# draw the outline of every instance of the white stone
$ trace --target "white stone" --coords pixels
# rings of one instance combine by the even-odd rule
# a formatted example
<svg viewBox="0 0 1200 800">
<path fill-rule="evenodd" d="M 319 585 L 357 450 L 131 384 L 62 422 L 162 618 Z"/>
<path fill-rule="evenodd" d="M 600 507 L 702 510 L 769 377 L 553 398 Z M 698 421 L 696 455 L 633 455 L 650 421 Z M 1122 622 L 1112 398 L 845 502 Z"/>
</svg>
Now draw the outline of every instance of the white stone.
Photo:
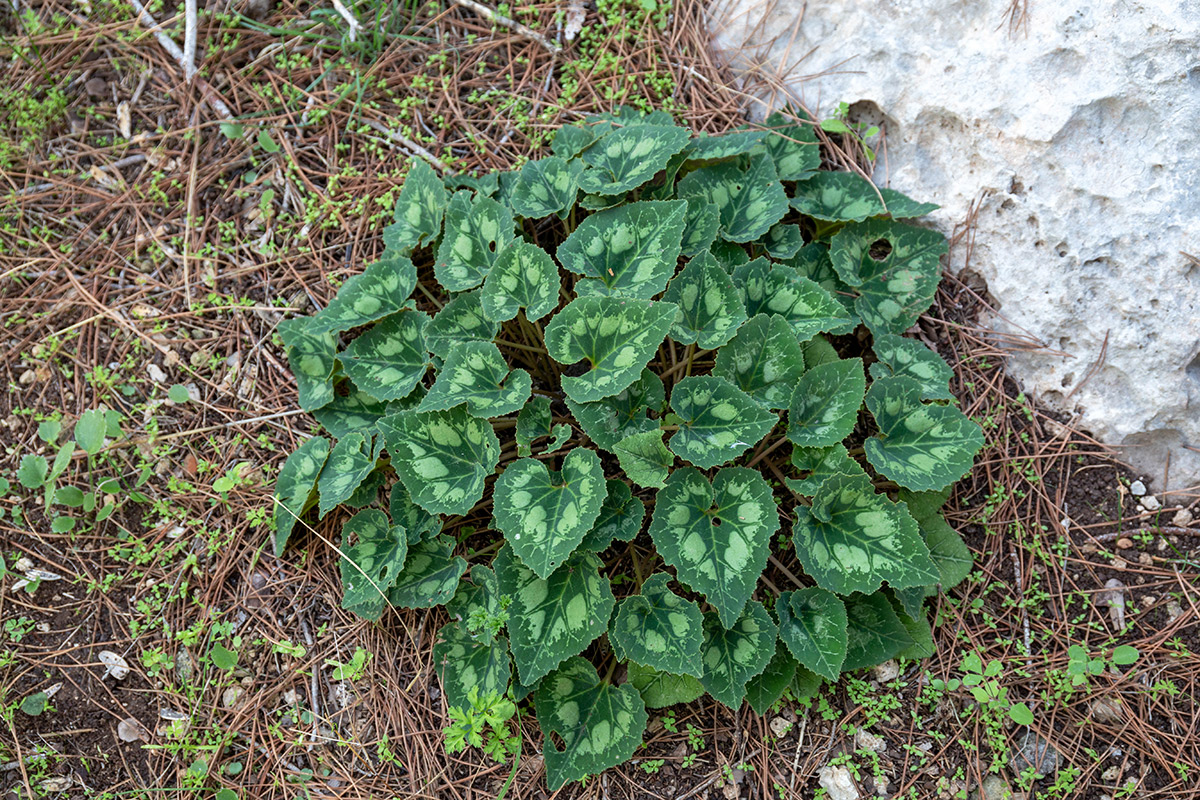
<svg viewBox="0 0 1200 800">
<path fill-rule="evenodd" d="M 886 741 L 881 737 L 865 729 L 859 729 L 856 734 L 856 743 L 858 747 L 875 752 L 881 752 L 886 749 Z"/>
<path fill-rule="evenodd" d="M 948 234 L 976 208 L 970 267 L 984 277 L 1000 308 L 989 324 L 1002 334 L 1036 340 L 1048 349 L 1013 351 L 1009 368 L 1028 392 L 1051 407 L 1077 416 L 1073 423 L 1111 444 L 1144 475 L 1161 476 L 1170 453 L 1169 490 L 1200 483 L 1200 453 L 1181 445 L 1200 446 L 1200 262 L 1181 253 L 1200 256 L 1200 192 L 1194 190 L 1200 159 L 1193 132 L 1200 129 L 1200 19 L 1193 0 L 1098 0 L 1088 3 L 1014 3 L 1010 0 L 774 0 L 716 0 L 710 14 L 716 45 L 747 78 L 747 87 L 777 106 L 794 97 L 823 119 L 845 101 L 862 119 L 881 118 L 887 131 L 886 151 L 881 148 L 876 179 L 921 200 L 940 203 L 930 222 Z M 952 254 L 952 269 L 964 267 L 962 245 Z M 1011 25 L 1011 8 L 1026 15 Z"/>
<path fill-rule="evenodd" d="M 1141 497 L 1145 495 L 1147 491 L 1143 482 L 1139 480 L 1135 480 L 1130 484 L 1129 489 L 1131 494 L 1137 497 Z"/>
<path fill-rule="evenodd" d="M 1172 519 L 1172 524 L 1178 527 L 1186 527 L 1191 524 L 1194 518 L 1192 512 L 1186 508 L 1180 508 L 1174 515 Z"/>
<path fill-rule="evenodd" d="M 872 668 L 873 678 L 881 684 L 887 683 L 896 679 L 900 673 L 899 665 L 897 661 L 892 658 Z"/>
<path fill-rule="evenodd" d="M 1148 511 L 1155 511 L 1161 508 L 1161 504 L 1155 496 L 1151 495 L 1147 495 L 1141 499 L 1140 503 L 1143 508 Z"/>
<path fill-rule="evenodd" d="M 858 800 L 860 794 L 848 769 L 844 767 L 828 765 L 820 768 L 818 775 L 819 785 L 825 789 L 830 800 Z"/>
</svg>

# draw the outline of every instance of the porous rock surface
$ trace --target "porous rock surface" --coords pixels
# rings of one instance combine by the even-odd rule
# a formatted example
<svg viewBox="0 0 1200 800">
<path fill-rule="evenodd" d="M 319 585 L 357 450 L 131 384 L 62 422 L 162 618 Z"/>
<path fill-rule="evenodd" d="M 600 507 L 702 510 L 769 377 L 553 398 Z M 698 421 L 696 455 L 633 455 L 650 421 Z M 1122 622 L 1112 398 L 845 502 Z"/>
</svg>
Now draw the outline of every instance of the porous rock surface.
<svg viewBox="0 0 1200 800">
<path fill-rule="evenodd" d="M 970 268 L 982 276 L 999 308 L 990 326 L 1000 333 L 1034 339 L 1047 349 L 1013 352 L 1009 370 L 1034 397 L 1068 414 L 1160 485 L 1170 451 L 1168 490 L 1200 484 L 1200 449 L 1200 417 L 1200 260 L 1200 234 L 1200 7 L 1192 0 L 1087 0 L 774 0 L 719 0 L 709 11 L 715 46 L 747 80 L 747 88 L 777 107 L 794 98 L 824 118 L 843 101 L 864 118 L 886 124 L 886 152 L 878 158 L 877 182 L 941 205 L 931 222 L 948 234 L 977 206 Z M 964 248 L 958 247 L 952 269 L 962 269 Z M 771 92 L 760 89 L 763 77 L 780 87 Z"/>
</svg>

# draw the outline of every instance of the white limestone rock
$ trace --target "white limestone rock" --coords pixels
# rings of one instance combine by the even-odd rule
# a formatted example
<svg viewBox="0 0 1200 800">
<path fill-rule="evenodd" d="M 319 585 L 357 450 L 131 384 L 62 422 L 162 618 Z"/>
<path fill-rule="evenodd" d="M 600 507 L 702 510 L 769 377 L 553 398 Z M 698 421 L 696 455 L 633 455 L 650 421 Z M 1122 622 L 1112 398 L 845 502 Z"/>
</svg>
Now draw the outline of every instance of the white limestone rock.
<svg viewBox="0 0 1200 800">
<path fill-rule="evenodd" d="M 766 75 L 782 88 L 767 98 L 775 107 L 794 97 L 823 118 L 844 100 L 862 117 L 883 119 L 888 142 L 878 161 L 877 182 L 943 206 L 930 221 L 949 234 L 977 201 L 976 233 L 969 266 L 984 278 L 999 307 L 994 329 L 1036 340 L 1049 349 L 1013 352 L 1010 369 L 1026 390 L 1049 406 L 1078 416 L 1075 422 L 1118 450 L 1141 473 L 1160 477 L 1170 454 L 1168 490 L 1200 484 L 1200 452 L 1183 446 L 1200 447 L 1200 261 L 1182 254 L 1200 255 L 1200 84 L 1200 14 L 1193 0 L 1097 0 L 1087 3 L 1029 3 L 1025 21 L 1010 25 L 1011 0 L 718 0 L 709 13 L 716 45 L 752 85 Z M 951 268 L 963 268 L 961 247 Z"/>
</svg>

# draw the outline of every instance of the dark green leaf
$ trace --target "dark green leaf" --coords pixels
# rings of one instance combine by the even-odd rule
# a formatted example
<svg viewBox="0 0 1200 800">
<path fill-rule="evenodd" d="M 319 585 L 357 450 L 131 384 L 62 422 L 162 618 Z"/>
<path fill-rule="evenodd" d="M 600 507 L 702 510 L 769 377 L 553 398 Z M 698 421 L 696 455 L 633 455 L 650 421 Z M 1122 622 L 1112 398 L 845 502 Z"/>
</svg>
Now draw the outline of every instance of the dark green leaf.
<svg viewBox="0 0 1200 800">
<path fill-rule="evenodd" d="M 633 434 L 659 429 L 659 422 L 646 416 L 649 411 L 660 412 L 665 399 L 665 392 L 661 379 L 646 368 L 630 386 L 613 396 L 589 403 L 578 404 L 566 397 L 566 404 L 587 435 L 601 448 L 612 452 L 617 442 Z"/>
<path fill-rule="evenodd" d="M 879 361 L 870 366 L 869 371 L 872 378 L 876 380 L 894 376 L 905 376 L 917 381 L 921 387 L 921 398 L 927 400 L 954 400 L 953 396 L 949 390 L 949 384 L 954 372 L 937 353 L 919 341 L 885 333 L 874 335 L 873 350 Z"/>
<path fill-rule="evenodd" d="M 557 130 L 551 142 L 551 150 L 557 156 L 563 159 L 572 159 L 585 149 L 595 140 L 596 132 L 593 127 L 584 125 L 564 125 Z"/>
<path fill-rule="evenodd" d="M 505 694 L 512 674 L 507 638 L 500 637 L 490 642 L 479 642 L 473 638 L 461 622 L 451 622 L 441 628 L 433 648 L 433 660 L 448 707 L 465 711 L 471 709 L 470 690 L 475 689 L 479 698 Z"/>
<path fill-rule="evenodd" d="M 396 580 L 404 567 L 408 552 L 408 536 L 401 526 L 390 526 L 384 512 L 373 509 L 368 509 L 358 513 L 342 526 L 342 555 L 340 567 L 344 593 L 341 606 L 368 620 L 377 620 L 386 606 L 386 592 Z M 350 545 L 351 536 L 357 536 L 357 543 Z"/>
<path fill-rule="evenodd" d="M 671 406 L 681 419 L 678 431 L 671 437 L 670 447 L 676 454 L 704 470 L 731 461 L 762 440 L 774 427 L 778 420 L 777 414 L 767 410 L 727 380 L 717 377 L 686 377 L 675 385 L 671 397 Z"/>
<path fill-rule="evenodd" d="M 774 162 L 779 178 L 788 181 L 803 181 L 813 176 L 820 166 L 821 158 L 817 137 L 813 125 L 798 123 L 779 113 L 774 113 L 766 119 L 766 126 L 772 131 L 766 142 L 767 149 Z"/>
<path fill-rule="evenodd" d="M 720 222 L 719 235 L 726 240 L 743 243 L 758 239 L 783 217 L 788 208 L 787 197 L 777 175 L 773 161 L 767 153 L 696 169 L 678 183 L 677 191 L 680 198 L 700 197 L 718 208 Z"/>
<path fill-rule="evenodd" d="M 484 314 L 490 319 L 500 321 L 512 319 L 523 308 L 528 319 L 537 320 L 554 310 L 558 303 L 561 284 L 557 267 L 549 255 L 539 247 L 524 241 L 517 241 L 509 245 L 500 256 L 485 279 L 480 298 Z"/>
<path fill-rule="evenodd" d="M 446 410 L 465 403 L 469 414 L 484 419 L 502 416 L 519 410 L 530 397 L 531 381 L 529 373 L 522 369 L 509 370 L 497 346 L 489 342 L 472 342 L 459 343 L 453 350 L 440 371 L 435 382 L 417 408 L 419 412 Z"/>
<path fill-rule="evenodd" d="M 683 200 L 634 202 L 596 213 L 583 220 L 557 249 L 558 259 L 566 269 L 592 279 L 575 282 L 575 290 L 579 296 L 599 295 L 635 299 L 648 299 L 662 292 L 675 270 L 680 250 L 687 204 Z"/>
<path fill-rule="evenodd" d="M 818 448 L 793 447 L 791 461 L 793 466 L 807 475 L 801 479 L 786 479 L 787 485 L 794 491 L 807 496 L 815 495 L 822 483 L 835 474 L 845 474 L 850 475 L 865 474 L 863 469 L 849 454 L 845 446 L 839 443 L 828 447 Z"/>
<path fill-rule="evenodd" d="M 303 410 L 310 411 L 325 405 L 335 398 L 331 377 L 335 366 L 336 348 L 335 338 L 331 333 L 314 334 L 309 331 L 310 318 L 297 317 L 279 322 L 278 330 L 284 343 L 289 365 L 296 378 L 299 404 Z"/>
<path fill-rule="evenodd" d="M 416 285 L 417 273 L 410 259 L 403 256 L 394 256 L 371 264 L 362 273 L 351 278 L 343 285 L 328 306 L 310 319 L 309 333 L 314 335 L 344 331 L 379 320 L 403 310 L 409 303 L 409 298 Z"/>
<path fill-rule="evenodd" d="M 705 689 L 698 679 L 689 675 L 678 675 L 658 670 L 632 662 L 628 662 L 627 676 L 629 684 L 638 690 L 647 708 L 661 708 L 681 703 L 690 703 L 705 694 Z"/>
<path fill-rule="evenodd" d="M 746 699 L 757 714 L 765 714 L 782 698 L 785 691 L 793 681 L 798 665 L 781 641 L 777 641 L 774 655 L 763 672 L 751 678 L 746 687 Z"/>
<path fill-rule="evenodd" d="M 832 681 L 836 681 L 845 658 L 847 646 L 847 614 L 842 600 L 832 593 L 818 587 L 812 587 L 780 594 L 776 607 L 779 618 L 779 636 L 799 663 Z"/>
<path fill-rule="evenodd" d="M 522 168 L 512 198 L 513 210 L 522 217 L 537 219 L 550 216 L 568 210 L 574 206 L 583 164 L 576 160 L 567 161 L 557 156 L 552 156 L 541 160 L 528 162 Z"/>
<path fill-rule="evenodd" d="M 336 394 L 330 403 L 312 412 L 314 417 L 334 437 L 341 438 L 355 432 L 368 436 L 375 434 L 377 421 L 389 413 L 386 404 L 376 400 L 368 394 L 359 390 L 351 384 L 349 393 L 344 396 Z"/>
<path fill-rule="evenodd" d="M 857 174 L 846 172 L 819 172 L 797 185 L 790 205 L 801 213 L 819 220 L 832 222 L 861 221 L 869 217 L 885 213 L 874 185 Z"/>
<path fill-rule="evenodd" d="M 794 443 L 808 447 L 827 447 L 839 443 L 854 430 L 863 401 L 866 381 L 861 357 L 813 366 L 797 381 L 789 410 L 787 436 Z"/>
<path fill-rule="evenodd" d="M 373 448 L 372 440 L 359 433 L 352 433 L 338 441 L 332 450 L 318 480 L 319 502 L 319 516 L 324 517 L 329 511 L 349 498 L 374 468 L 379 451 Z"/>
<path fill-rule="evenodd" d="M 437 252 L 434 269 L 436 279 L 447 291 L 456 292 L 472 289 L 481 283 L 502 253 L 514 239 L 514 222 L 510 209 L 491 198 L 478 197 L 466 207 L 451 202 L 446 214 L 446 230 Z"/>
<path fill-rule="evenodd" d="M 436 237 L 441 228 L 442 216 L 446 203 L 446 193 L 443 185 L 429 165 L 422 161 L 414 159 L 403 185 L 394 209 L 395 224 L 388 227 L 385 237 L 388 247 L 406 253 L 415 247 L 426 244 Z"/>
<path fill-rule="evenodd" d="M 900 192 L 889 188 L 880 188 L 880 192 L 886 205 L 888 214 L 894 219 L 899 219 L 920 217 L 930 213 L 940 208 L 936 203 L 919 203 Z"/>
<path fill-rule="evenodd" d="M 633 495 L 629 486 L 621 481 L 610 479 L 606 481 L 607 494 L 598 517 L 579 547 L 597 552 L 605 551 L 614 540 L 626 542 L 632 541 L 640 531 L 645 517 L 645 505 L 641 500 Z"/>
<path fill-rule="evenodd" d="M 790 324 L 798 340 L 803 341 L 820 332 L 840 334 L 852 331 L 857 323 L 839 302 L 820 286 L 807 278 L 798 276 L 794 270 L 782 265 L 771 266 L 765 259 L 761 258 L 735 268 L 734 281 L 739 288 L 748 315 L 753 316 L 764 313 L 780 316 Z"/>
<path fill-rule="evenodd" d="M 803 237 L 799 226 L 794 224 L 786 225 L 782 223 L 777 223 L 765 234 L 763 243 L 771 257 L 777 259 L 791 259 L 804 245 Z"/>
<path fill-rule="evenodd" d="M 746 319 L 745 307 L 731 278 L 709 253 L 703 253 L 690 261 L 672 280 L 662 300 L 679 305 L 680 313 L 670 331 L 671 338 L 682 344 L 696 343 L 701 349 L 714 349 L 727 343 Z"/>
<path fill-rule="evenodd" d="M 781 316 L 758 314 L 741 327 L 731 341 L 717 352 L 712 374 L 733 384 L 766 408 L 781 409 L 789 406 L 795 385 L 804 371 L 805 363 L 801 345 L 790 325 Z"/>
<path fill-rule="evenodd" d="M 464 558 L 453 556 L 454 541 L 446 536 L 440 536 L 410 544 L 407 558 L 404 567 L 394 585 L 388 592 L 388 603 L 399 608 L 429 608 L 444 604 L 453 598 L 462 575 L 468 566 Z"/>
<path fill-rule="evenodd" d="M 480 290 L 457 295 L 440 311 L 434 317 L 432 321 L 426 328 L 426 345 L 429 351 L 443 359 L 448 358 L 455 347 L 461 343 L 471 341 L 491 341 L 499 331 L 500 323 L 487 318 L 482 309 Z"/>
<path fill-rule="evenodd" d="M 307 508 L 309 499 L 316 487 L 318 477 L 330 452 L 330 441 L 322 437 L 311 437 L 289 456 L 281 469 L 276 483 L 274 517 L 275 528 L 274 547 L 276 556 L 282 556 L 295 523 Z"/>
<path fill-rule="evenodd" d="M 612 621 L 609 638 L 619 660 L 629 660 L 663 671 L 700 677 L 702 673 L 701 652 L 703 615 L 696 604 L 677 595 L 667 587 L 671 576 L 658 572 L 643 583 L 640 594 L 622 600 Z"/>
<path fill-rule="evenodd" d="M 848 671 L 875 666 L 898 655 L 915 643 L 889 601 L 881 592 L 869 595 L 855 594 L 845 600 L 848 619 L 848 648 L 843 670 Z"/>
<path fill-rule="evenodd" d="M 614 446 L 613 451 L 617 457 L 622 469 L 631 481 L 644 488 L 662 488 L 675 457 L 663 443 L 662 430 L 653 430 L 631 435 L 623 439 Z"/>
<path fill-rule="evenodd" d="M 430 365 L 425 345 L 424 332 L 430 318 L 418 311 L 405 311 L 387 318 L 356 339 L 338 356 L 346 373 L 358 388 L 380 401 L 395 400 L 409 396 Z"/>
<path fill-rule="evenodd" d="M 580 186 L 586 192 L 611 195 L 631 191 L 654 177 L 657 172 L 665 167 L 671 156 L 683 150 L 691 137 L 685 128 L 661 125 L 637 125 L 612 130 L 582 152 L 581 157 L 590 167 L 580 177 Z"/>
<path fill-rule="evenodd" d="M 681 254 L 686 257 L 694 257 L 706 251 L 715 241 L 720 223 L 718 206 L 711 204 L 705 197 L 698 196 L 685 198 L 688 205 L 684 219 L 684 229 L 681 240 Z"/>
<path fill-rule="evenodd" d="M 532 444 L 535 439 L 552 435 L 552 418 L 551 403 L 548 397 L 537 395 L 531 398 L 521 409 L 518 414 L 515 436 L 519 457 L 527 457 L 532 455 Z"/>
<path fill-rule="evenodd" d="M 777 627 L 759 601 L 750 601 L 744 612 L 727 630 L 716 613 L 709 612 L 704 615 L 704 641 L 702 647 L 702 660 L 704 672 L 700 680 L 705 689 L 718 701 L 736 711 L 745 699 L 747 682 L 765 669 L 776 652 Z"/>
<path fill-rule="evenodd" d="M 397 482 L 392 486 L 389 497 L 389 511 L 393 524 L 403 527 L 407 534 L 410 546 L 421 540 L 435 537 L 442 531 L 442 522 L 440 516 L 428 512 L 413 502 L 403 482 Z"/>
<path fill-rule="evenodd" d="M 723 159 L 750 153 L 767 135 L 766 131 L 744 130 L 713 136 L 702 134 L 691 140 L 685 152 L 689 161 L 701 161 Z"/>
</svg>

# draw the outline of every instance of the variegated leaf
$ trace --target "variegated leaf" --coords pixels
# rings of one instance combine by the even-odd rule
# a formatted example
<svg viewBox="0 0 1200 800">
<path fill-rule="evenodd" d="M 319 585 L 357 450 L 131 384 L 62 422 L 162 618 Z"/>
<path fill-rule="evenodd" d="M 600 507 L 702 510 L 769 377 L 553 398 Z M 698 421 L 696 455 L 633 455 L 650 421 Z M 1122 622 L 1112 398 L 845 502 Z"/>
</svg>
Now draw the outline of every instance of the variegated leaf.
<svg viewBox="0 0 1200 800">
<path fill-rule="evenodd" d="M 630 487 L 622 481 L 609 479 L 606 482 L 607 494 L 598 517 L 581 544 L 581 548 L 597 552 L 601 552 L 609 547 L 613 541 L 629 542 L 633 540 L 641 530 L 645 515 L 645 504 L 632 494 Z"/>
<path fill-rule="evenodd" d="M 679 429 L 670 439 L 671 451 L 702 469 L 715 467 L 733 460 L 763 439 L 778 422 L 778 416 L 765 408 L 724 378 L 710 376 L 698 377 L 692 376 L 679 381 L 671 393 L 671 407 L 680 418 Z"/>
<path fill-rule="evenodd" d="M 409 298 L 416 285 L 417 273 L 410 259 L 403 256 L 394 256 L 376 262 L 367 267 L 364 272 L 347 280 L 330 303 L 311 319 L 309 328 L 311 333 L 339 332 L 380 320 L 409 306 Z"/>
<path fill-rule="evenodd" d="M 594 402 L 579 404 L 566 397 L 566 404 L 587 435 L 602 449 L 612 452 L 617 442 L 633 434 L 659 429 L 659 421 L 647 417 L 648 412 L 660 412 L 665 400 L 665 392 L 661 379 L 648 369 L 644 369 L 636 380 L 626 388 L 614 395 Z"/>
<path fill-rule="evenodd" d="M 919 203 L 900 192 L 889 188 L 879 188 L 880 193 L 886 205 L 887 213 L 894 219 L 914 218 L 924 216 L 940 208 L 936 203 Z"/>
<path fill-rule="evenodd" d="M 612 621 L 609 637 L 617 657 L 622 660 L 628 659 L 655 669 L 677 674 L 687 674 L 698 678 L 702 675 L 701 654 L 703 616 L 697 604 L 676 595 L 667 587 L 671 577 L 664 573 L 656 573 L 644 582 L 638 595 L 628 597 L 621 602 Z"/>
<path fill-rule="evenodd" d="M 832 681 L 837 681 L 845 658 L 847 645 L 847 620 L 845 604 L 836 595 L 819 587 L 812 587 L 796 591 L 781 592 L 776 605 L 779 621 L 780 638 L 800 664 Z"/>
<path fill-rule="evenodd" d="M 371 437 L 365 437 L 360 433 L 352 433 L 337 442 L 330 454 L 318 481 L 319 501 L 319 515 L 323 517 L 336 506 L 347 500 L 374 469 L 380 451 L 373 444 Z"/>
<path fill-rule="evenodd" d="M 684 229 L 681 241 L 681 255 L 691 258 L 706 252 L 716 239 L 720 222 L 718 207 L 712 204 L 703 196 L 686 198 L 687 206 L 684 219 Z"/>
<path fill-rule="evenodd" d="M 597 130 L 591 125 L 564 125 L 557 130 L 551 142 L 551 149 L 554 155 L 562 159 L 573 159 L 596 140 Z"/>
<path fill-rule="evenodd" d="M 714 136 L 703 134 L 692 139 L 685 151 L 688 161 L 703 161 L 723 159 L 750 153 L 766 136 L 768 132 L 755 130 L 742 130 Z"/>
<path fill-rule="evenodd" d="M 274 495 L 274 549 L 276 556 L 281 556 L 285 549 L 295 524 L 309 506 L 309 501 L 316 487 L 319 476 L 330 452 L 330 441 L 323 437 L 317 436 L 308 439 L 289 456 L 280 470 L 276 483 Z"/>
<path fill-rule="evenodd" d="M 870 376 L 877 380 L 894 376 L 908 377 L 918 382 L 921 388 L 921 400 L 954 400 L 948 384 L 953 376 L 953 370 L 937 353 L 919 341 L 881 332 L 873 337 L 873 351 L 879 361 L 869 367 Z"/>
<path fill-rule="evenodd" d="M 332 381 L 336 355 L 336 343 L 334 335 L 327 332 L 313 333 L 311 318 L 297 317 L 279 322 L 278 329 L 284 344 L 289 364 L 296 378 L 299 405 L 303 410 L 310 411 L 326 405 L 334 400 L 334 389 Z"/>
<path fill-rule="evenodd" d="M 580 176 L 584 168 L 583 164 L 577 160 L 567 161 L 555 155 L 541 160 L 527 162 L 522 168 L 512 198 L 514 212 L 523 217 L 537 219 L 565 212 L 574 206 L 578 189 Z"/>
<path fill-rule="evenodd" d="M 441 229 L 443 211 L 446 205 L 446 193 L 443 184 L 430 166 L 423 161 L 414 159 L 403 184 L 394 209 L 394 222 L 385 232 L 385 243 L 400 254 L 406 254 L 415 247 L 427 244 L 435 238 Z"/>
<path fill-rule="evenodd" d="M 409 396 L 429 367 L 424 333 L 430 318 L 418 311 L 403 311 L 382 321 L 357 338 L 338 356 L 346 373 L 359 388 L 380 401 L 396 400 Z"/>
<path fill-rule="evenodd" d="M 775 259 L 791 259 L 804 246 L 803 236 L 799 225 L 777 223 L 765 234 L 763 242 L 769 255 Z"/>
<path fill-rule="evenodd" d="M 586 192 L 611 195 L 627 192 L 650 180 L 657 172 L 665 167 L 671 156 L 683 150 L 690 138 L 687 129 L 663 125 L 636 125 L 610 131 L 582 152 L 581 157 L 590 167 L 580 177 L 580 186 Z"/>
<path fill-rule="evenodd" d="M 790 205 L 802 214 L 824 221 L 833 222 L 862 221 L 868 217 L 884 214 L 884 209 L 874 185 L 855 173 L 821 171 L 797 185 Z"/>
<path fill-rule="evenodd" d="M 783 265 L 773 266 L 762 257 L 736 268 L 734 272 L 734 282 L 739 288 L 748 316 L 764 313 L 776 315 L 786 320 L 792 327 L 798 340 L 803 341 L 820 332 L 843 334 L 852 331 L 858 321 L 821 286 Z"/>
<path fill-rule="evenodd" d="M 703 253 L 690 261 L 671 281 L 662 300 L 678 304 L 680 311 L 669 335 L 680 344 L 696 344 L 703 349 L 714 349 L 727 343 L 746 319 L 745 307 L 730 276 L 709 253 Z"/>
<path fill-rule="evenodd" d="M 491 269 L 484 282 L 480 297 L 483 312 L 490 320 L 503 321 L 511 319 L 523 308 L 528 319 L 537 321 L 554 310 L 558 303 L 561 284 L 557 267 L 551 257 L 539 247 L 524 241 L 517 241 L 508 246 Z"/>
<path fill-rule="evenodd" d="M 529 373 L 522 369 L 510 370 L 496 345 L 489 342 L 464 342 L 455 347 L 417 410 L 423 412 L 449 409 L 464 403 L 472 416 L 483 418 L 499 417 L 516 411 L 523 406 L 530 396 L 531 380 Z"/>
<path fill-rule="evenodd" d="M 774 162 L 779 178 L 788 181 L 803 181 L 813 176 L 819 168 L 821 161 L 820 150 L 814 124 L 794 121 L 777 112 L 768 117 L 765 124 L 771 133 L 766 140 L 766 147 Z"/>
<path fill-rule="evenodd" d="M 960 535 L 947 523 L 941 509 L 949 494 L 948 490 L 937 492 L 915 492 L 900 490 L 899 496 L 917 522 L 932 559 L 939 571 L 941 590 L 947 591 L 965 580 L 974 566 L 972 554 Z"/>
<path fill-rule="evenodd" d="M 789 408 L 787 436 L 793 443 L 808 447 L 828 447 L 839 443 L 853 432 L 863 402 L 866 381 L 862 358 L 853 358 L 813 366 L 797 381 Z"/>
<path fill-rule="evenodd" d="M 507 638 L 501 637 L 489 642 L 481 642 L 471 637 L 463 623 L 451 622 L 441 628 L 433 648 L 433 659 L 448 709 L 471 710 L 470 692 L 475 689 L 479 698 L 506 693 L 511 675 L 511 664 Z"/>
<path fill-rule="evenodd" d="M 408 538 L 405 530 L 399 526 L 390 526 L 383 512 L 373 509 L 368 509 L 360 512 L 344 523 L 342 530 L 342 555 L 340 569 L 344 593 L 341 606 L 368 620 L 378 620 L 386 604 L 386 593 L 403 569 L 408 554 Z M 353 535 L 358 539 L 354 544 L 348 544 Z"/>
<path fill-rule="evenodd" d="M 421 540 L 435 538 L 442 530 L 442 521 L 440 516 L 430 513 L 413 502 L 403 482 L 397 482 L 392 486 L 389 496 L 389 512 L 393 524 L 401 526 L 406 530 L 409 542 L 413 544 Z"/>
<path fill-rule="evenodd" d="M 477 290 L 457 295 L 440 310 L 426 328 L 426 346 L 430 352 L 443 359 L 448 358 L 455 347 L 460 343 L 474 341 L 491 341 L 499 331 L 500 324 L 484 315 L 481 302 L 481 291 Z"/>
<path fill-rule="evenodd" d="M 514 220 L 509 208 L 490 198 L 478 197 L 466 207 L 452 202 L 446 213 L 445 233 L 438 249 L 434 267 L 436 280 L 448 291 L 457 292 L 472 289 L 480 284 L 502 253 L 514 239 Z"/>
<path fill-rule="evenodd" d="M 751 157 L 721 163 L 695 170 L 680 180 L 677 190 L 680 198 L 700 197 L 717 207 L 720 221 L 719 235 L 729 241 L 742 243 L 757 240 L 783 217 L 788 208 L 787 197 L 776 173 L 774 163 L 766 152 Z"/>
<path fill-rule="evenodd" d="M 700 680 L 705 689 L 717 700 L 735 711 L 740 708 L 745 697 L 747 682 L 765 669 L 776 652 L 777 627 L 759 601 L 750 601 L 741 615 L 726 628 L 717 613 L 709 612 L 704 615 L 704 639 L 701 656 L 704 672 Z"/>
<path fill-rule="evenodd" d="M 399 608 L 429 608 L 446 603 L 453 598 L 462 575 L 468 566 L 464 558 L 453 556 L 453 540 L 445 535 L 410 544 L 404 567 L 392 588 L 388 592 L 388 603 Z"/>
<path fill-rule="evenodd" d="M 858 475 L 866 473 L 859 463 L 850 457 L 846 448 L 842 443 L 826 447 L 792 447 L 791 464 L 806 476 L 800 479 L 786 479 L 786 483 L 791 490 L 808 497 L 814 495 L 824 481 L 836 474 Z"/>
<path fill-rule="evenodd" d="M 730 342 L 717 352 L 712 372 L 713 376 L 725 379 L 765 407 L 771 409 L 786 409 L 790 403 L 795 384 L 806 368 L 801 344 L 790 325 L 780 316 L 759 314 L 742 326 Z"/>
<path fill-rule="evenodd" d="M 579 296 L 599 295 L 625 298 L 648 299 L 662 292 L 675 270 L 680 250 L 687 204 L 681 200 L 630 203 L 589 216 L 564 240 L 557 250 L 558 259 L 566 269 L 591 279 L 576 282 L 575 289 Z"/>
<path fill-rule="evenodd" d="M 315 419 L 334 437 L 341 438 L 355 431 L 366 436 L 374 435 L 377 421 L 388 413 L 387 404 L 379 401 L 349 383 L 349 392 L 344 396 L 336 394 L 330 403 L 312 412 Z"/>
</svg>

